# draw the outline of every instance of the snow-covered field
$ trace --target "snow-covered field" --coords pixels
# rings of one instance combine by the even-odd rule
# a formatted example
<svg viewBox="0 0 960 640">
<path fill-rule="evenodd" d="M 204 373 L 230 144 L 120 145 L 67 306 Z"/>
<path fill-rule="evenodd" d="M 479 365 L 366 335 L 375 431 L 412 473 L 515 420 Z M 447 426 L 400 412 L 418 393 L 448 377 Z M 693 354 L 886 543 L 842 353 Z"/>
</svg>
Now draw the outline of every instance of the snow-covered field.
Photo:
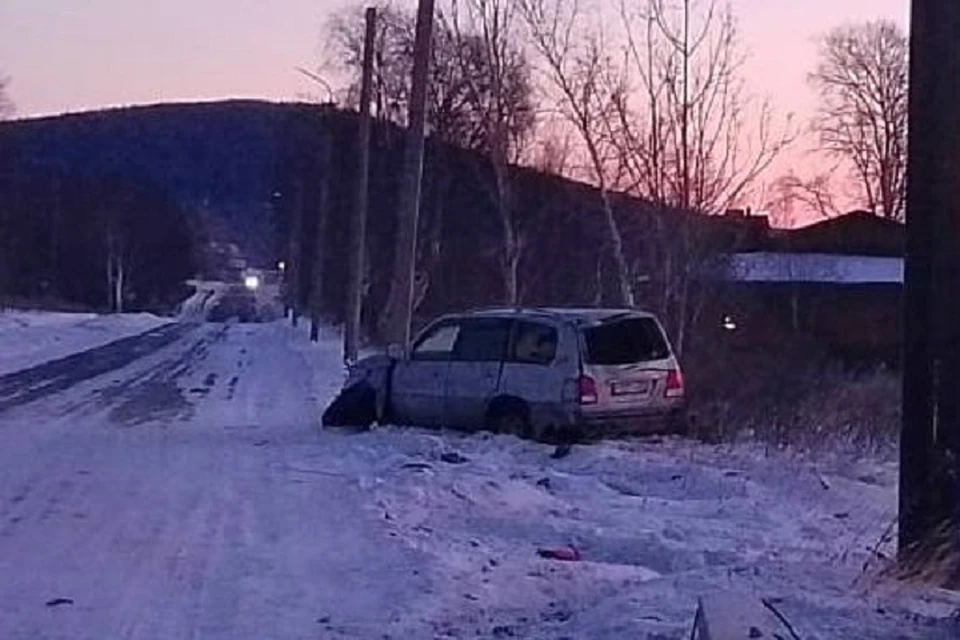
<svg viewBox="0 0 960 640">
<path fill-rule="evenodd" d="M 170 320 L 147 314 L 100 315 L 89 313 L 63 313 L 4 310 L 0 312 L 0 376 L 9 373 L 106 344 L 121 338 L 138 334 L 170 322 Z"/>
<path fill-rule="evenodd" d="M 928 588 L 894 583 L 879 573 L 894 550 L 892 528 L 896 511 L 896 465 L 888 460 L 811 459 L 749 445 L 709 446 L 677 440 L 618 442 L 576 447 L 565 459 L 552 459 L 552 448 L 512 438 L 384 428 L 361 434 L 319 429 L 317 415 L 344 379 L 337 336 L 330 332 L 318 346 L 306 342 L 306 329 L 274 325 L 199 325 L 176 342 L 106 375 L 79 381 L 63 392 L 0 413 L 0 638 L 142 639 L 445 638 L 618 639 L 687 638 L 697 598 L 723 589 L 769 600 L 806 639 L 958 638 L 960 628 L 946 619 L 960 606 L 960 599 Z M 566 545 L 576 546 L 582 558 L 574 563 L 545 559 L 536 552 Z"/>
</svg>

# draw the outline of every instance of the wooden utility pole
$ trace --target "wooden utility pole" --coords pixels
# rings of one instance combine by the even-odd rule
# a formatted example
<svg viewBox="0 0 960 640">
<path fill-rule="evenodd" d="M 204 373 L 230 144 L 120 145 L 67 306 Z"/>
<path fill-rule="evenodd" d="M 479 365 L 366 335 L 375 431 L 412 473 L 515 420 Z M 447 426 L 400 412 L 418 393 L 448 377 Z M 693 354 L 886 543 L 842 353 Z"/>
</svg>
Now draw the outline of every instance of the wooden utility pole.
<svg viewBox="0 0 960 640">
<path fill-rule="evenodd" d="M 312 280 L 310 306 L 311 320 L 310 340 L 316 343 L 319 339 L 319 329 L 322 319 L 323 299 L 325 294 L 324 279 L 324 269 L 326 257 L 326 239 L 329 223 L 330 191 L 332 187 L 333 151 L 335 138 L 333 134 L 334 118 L 334 106 L 330 104 L 322 107 L 320 147 L 319 185 L 320 189 L 312 273 Z"/>
<path fill-rule="evenodd" d="M 399 205 L 397 240 L 392 282 L 384 318 L 381 326 L 385 335 L 391 342 L 405 346 L 409 343 L 413 308 L 418 223 L 425 140 L 426 104 L 434 22 L 434 0 L 419 0 L 416 27 L 408 128 L 406 134 L 404 166 Z"/>
<path fill-rule="evenodd" d="M 900 556 L 907 567 L 930 563 L 935 554 L 940 558 L 938 569 L 947 571 L 944 580 L 960 582 L 960 541 L 957 529 L 960 500 L 957 477 L 960 472 L 960 118 L 956 115 L 960 106 L 960 4 L 954 0 L 913 0 L 910 63 L 910 114 L 907 207 L 907 243 L 905 275 L 903 428 L 901 438 L 899 538 Z"/>
<path fill-rule="evenodd" d="M 358 156 L 355 199 L 351 229 L 349 269 L 344 339 L 344 362 L 353 363 L 358 357 L 364 284 L 366 229 L 368 197 L 370 146 L 370 129 L 371 125 L 370 110 L 376 30 L 376 9 L 371 7 L 366 10 L 366 26 L 359 112 Z"/>
</svg>

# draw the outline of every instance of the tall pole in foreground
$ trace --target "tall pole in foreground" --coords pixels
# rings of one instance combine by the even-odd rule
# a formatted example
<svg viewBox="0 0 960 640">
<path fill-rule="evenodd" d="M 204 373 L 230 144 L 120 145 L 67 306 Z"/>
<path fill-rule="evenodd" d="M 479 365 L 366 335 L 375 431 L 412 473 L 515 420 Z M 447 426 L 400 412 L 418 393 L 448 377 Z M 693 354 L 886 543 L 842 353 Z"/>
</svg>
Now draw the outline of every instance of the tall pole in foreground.
<svg viewBox="0 0 960 640">
<path fill-rule="evenodd" d="M 403 181 L 400 194 L 397 239 L 393 276 L 384 325 L 386 336 L 391 342 L 406 346 L 409 342 L 413 307 L 415 263 L 425 140 L 426 102 L 429 68 L 434 22 L 434 0 L 419 0 L 414 48 L 414 56 L 408 126 L 406 134 Z"/>
<path fill-rule="evenodd" d="M 940 571 L 931 578 L 960 586 L 960 541 L 958 532 L 960 453 L 960 117 L 960 3 L 955 0 L 913 0 L 910 63 L 910 112 L 907 213 L 907 242 L 904 300 L 904 382 L 900 482 L 899 535 L 900 556 L 906 567 Z M 940 567 L 929 567 L 936 557 Z"/>
<path fill-rule="evenodd" d="M 359 115 L 358 156 L 355 198 L 350 240 L 349 277 L 347 289 L 347 304 L 344 337 L 344 363 L 356 362 L 358 356 L 364 283 L 366 230 L 368 198 L 371 118 L 370 109 L 376 29 L 376 8 L 367 8 L 366 13 L 366 29 L 365 34 Z"/>
</svg>

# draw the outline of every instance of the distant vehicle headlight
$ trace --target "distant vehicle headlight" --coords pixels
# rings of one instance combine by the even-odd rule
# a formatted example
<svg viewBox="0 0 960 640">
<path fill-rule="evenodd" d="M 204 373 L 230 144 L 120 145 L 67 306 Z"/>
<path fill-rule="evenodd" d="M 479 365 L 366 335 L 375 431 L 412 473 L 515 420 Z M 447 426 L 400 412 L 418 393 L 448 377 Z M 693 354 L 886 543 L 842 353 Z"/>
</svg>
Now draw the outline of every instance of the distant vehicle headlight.
<svg viewBox="0 0 960 640">
<path fill-rule="evenodd" d="M 257 290 L 260 285 L 260 281 L 259 277 L 255 276 L 246 276 L 244 280 L 244 284 L 247 289 L 253 291 Z"/>
</svg>

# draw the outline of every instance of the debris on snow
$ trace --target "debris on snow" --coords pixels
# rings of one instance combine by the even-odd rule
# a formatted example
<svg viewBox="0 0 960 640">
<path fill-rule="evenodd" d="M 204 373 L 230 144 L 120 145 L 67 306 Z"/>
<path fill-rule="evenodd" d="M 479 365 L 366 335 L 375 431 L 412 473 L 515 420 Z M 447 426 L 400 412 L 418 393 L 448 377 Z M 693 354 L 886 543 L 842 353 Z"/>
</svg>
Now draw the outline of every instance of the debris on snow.
<svg viewBox="0 0 960 640">
<path fill-rule="evenodd" d="M 74 605 L 74 600 L 70 598 L 63 598 L 61 597 L 52 599 L 46 602 L 46 607 L 56 607 L 66 605 Z"/>
<path fill-rule="evenodd" d="M 561 547 L 548 549 L 542 548 L 537 551 L 538 556 L 549 559 L 572 562 L 576 562 L 581 560 L 581 555 L 577 548 L 571 545 Z"/>
<path fill-rule="evenodd" d="M 440 457 L 441 461 L 451 464 L 457 465 L 465 463 L 469 461 L 469 459 L 459 453 L 454 451 L 455 452 L 448 452 L 442 453 Z"/>
</svg>

